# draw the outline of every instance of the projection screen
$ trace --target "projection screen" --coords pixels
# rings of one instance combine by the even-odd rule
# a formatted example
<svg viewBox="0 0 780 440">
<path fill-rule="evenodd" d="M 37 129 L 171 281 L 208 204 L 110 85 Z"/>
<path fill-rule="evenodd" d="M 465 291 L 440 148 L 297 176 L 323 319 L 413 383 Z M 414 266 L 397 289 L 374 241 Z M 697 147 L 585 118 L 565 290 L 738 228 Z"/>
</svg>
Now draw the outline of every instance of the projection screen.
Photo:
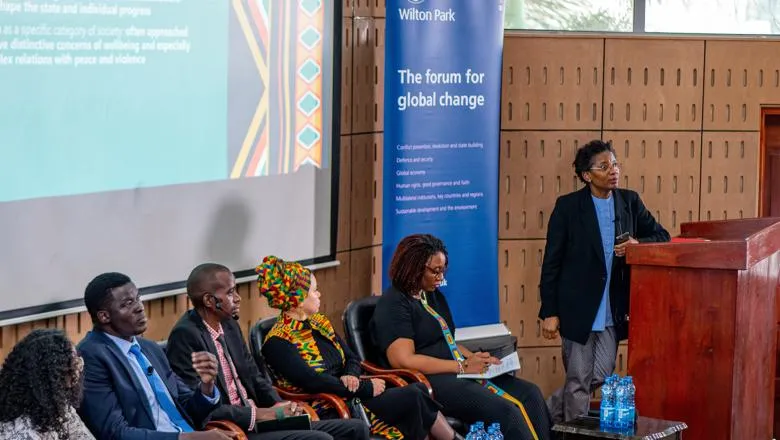
<svg viewBox="0 0 780 440">
<path fill-rule="evenodd" d="M 95 1 L 41 0 L 0 0 L 0 149 L 5 167 L 0 177 L 0 322 L 81 306 L 84 289 L 90 279 L 101 272 L 118 271 L 130 276 L 146 296 L 179 290 L 193 266 L 208 260 L 225 264 L 240 275 L 249 275 L 265 254 L 312 263 L 333 261 L 335 253 L 338 123 L 338 97 L 341 20 L 340 1 L 306 0 L 111 0 Z"/>
</svg>

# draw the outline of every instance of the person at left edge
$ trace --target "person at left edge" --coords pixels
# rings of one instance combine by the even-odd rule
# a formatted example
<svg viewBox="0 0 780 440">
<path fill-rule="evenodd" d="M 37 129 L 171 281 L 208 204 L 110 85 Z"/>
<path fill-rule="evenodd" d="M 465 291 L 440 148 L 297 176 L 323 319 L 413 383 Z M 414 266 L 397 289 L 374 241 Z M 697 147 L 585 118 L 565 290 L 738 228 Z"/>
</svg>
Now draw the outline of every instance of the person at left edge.
<svg viewBox="0 0 780 440">
<path fill-rule="evenodd" d="M 214 383 L 218 371 L 215 356 L 205 352 L 192 353 L 191 358 L 201 382 L 195 390 L 190 389 L 173 373 L 161 348 L 154 342 L 138 337 L 147 329 L 147 321 L 138 290 L 129 277 L 120 273 L 112 272 L 98 275 L 86 287 L 84 299 L 86 307 L 93 321 L 94 327 L 76 347 L 84 362 L 84 398 L 78 413 L 96 438 L 116 440 L 223 440 L 234 438 L 235 434 L 218 430 L 198 432 L 207 416 L 217 405 L 220 397 Z"/>
<path fill-rule="evenodd" d="M 61 329 L 35 329 L 16 344 L 7 356 L 0 371 L 0 439 L 29 440 L 96 440 L 78 415 L 75 408 L 81 403 L 83 360 L 77 355 L 74 345 Z"/>
</svg>

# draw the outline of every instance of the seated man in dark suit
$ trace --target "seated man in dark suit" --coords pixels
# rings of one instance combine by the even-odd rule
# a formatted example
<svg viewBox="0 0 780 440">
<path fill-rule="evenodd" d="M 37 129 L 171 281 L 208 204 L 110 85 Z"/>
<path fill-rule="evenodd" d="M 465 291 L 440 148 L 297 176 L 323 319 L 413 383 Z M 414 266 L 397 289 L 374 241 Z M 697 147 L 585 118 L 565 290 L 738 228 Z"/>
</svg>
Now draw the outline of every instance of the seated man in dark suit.
<svg viewBox="0 0 780 440">
<path fill-rule="evenodd" d="M 95 328 L 78 344 L 77 349 L 84 361 L 84 398 L 78 413 L 96 438 L 118 440 L 227 440 L 235 437 L 235 434 L 217 430 L 196 432 L 211 411 L 217 406 L 220 396 L 214 385 L 217 369 L 216 358 L 208 352 L 195 352 L 190 354 L 190 362 L 199 379 L 199 384 L 194 391 L 182 382 L 171 370 L 163 351 L 153 342 L 137 337 L 146 330 L 147 321 L 137 288 L 126 275 L 115 273 L 104 273 L 91 280 L 85 291 L 85 303 Z"/>
<path fill-rule="evenodd" d="M 258 422 L 276 419 L 278 410 L 282 409 L 287 414 L 299 414 L 296 404 L 282 401 L 265 374 L 261 373 L 250 354 L 237 321 L 239 317 L 240 298 L 236 290 L 235 278 L 227 267 L 212 263 L 205 263 L 193 269 L 187 281 L 187 291 L 194 308 L 183 315 L 174 327 L 168 339 L 167 356 L 174 371 L 186 382 L 192 385 L 198 382 L 198 374 L 189 360 L 191 352 L 207 351 L 217 356 L 220 367 L 217 383 L 221 397 L 221 405 L 210 414 L 212 418 L 233 421 L 248 432 L 250 439 L 275 440 L 279 439 L 300 440 L 326 440 L 333 439 L 356 440 L 368 439 L 368 427 L 360 420 L 334 420 L 313 422 L 311 431 L 306 430 L 253 433 Z"/>
</svg>

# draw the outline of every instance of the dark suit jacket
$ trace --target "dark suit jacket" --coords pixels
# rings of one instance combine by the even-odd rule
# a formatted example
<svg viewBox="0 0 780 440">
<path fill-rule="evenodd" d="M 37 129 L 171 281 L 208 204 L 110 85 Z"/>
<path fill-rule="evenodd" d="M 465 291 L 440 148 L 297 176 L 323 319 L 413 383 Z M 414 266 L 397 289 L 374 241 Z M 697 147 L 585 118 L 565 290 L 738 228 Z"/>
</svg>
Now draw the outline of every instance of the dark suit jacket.
<svg viewBox="0 0 780 440">
<path fill-rule="evenodd" d="M 589 187 L 558 198 L 549 221 L 545 251 L 541 274 L 540 290 L 542 302 L 538 318 L 558 316 L 560 320 L 560 332 L 562 337 L 582 344 L 586 343 L 601 302 L 607 278 L 607 272 L 597 215 Z M 661 242 L 670 240 L 670 234 L 658 223 L 644 205 L 636 192 L 624 189 L 618 189 L 613 192 L 616 224 L 615 229 L 616 236 L 627 231 L 640 242 Z M 629 287 L 629 269 L 624 258 L 613 257 L 612 272 L 609 292 L 612 315 L 619 341 L 628 337 Z"/>
<path fill-rule="evenodd" d="M 204 322 L 195 310 L 188 310 L 178 321 L 172 330 L 168 340 L 167 355 L 173 369 L 188 385 L 198 382 L 198 376 L 193 369 L 191 361 L 191 353 L 195 351 L 207 351 L 217 356 L 215 344 Z M 245 343 L 240 327 L 236 321 L 231 319 L 221 322 L 225 340 L 239 379 L 246 390 L 249 398 L 253 400 L 258 407 L 271 407 L 281 399 L 266 375 L 258 369 Z M 234 421 L 244 430 L 252 426 L 250 407 L 235 406 L 231 405 L 225 380 L 221 370 L 216 383 L 220 391 L 221 403 L 211 414 L 209 418 Z"/>
<path fill-rule="evenodd" d="M 145 392 L 132 368 L 126 355 L 102 331 L 93 330 L 78 344 L 77 349 L 84 360 L 84 398 L 78 413 L 96 438 L 110 440 L 177 440 L 180 433 L 156 432 L 154 419 Z M 173 373 L 163 352 L 156 343 L 142 338 L 136 338 L 142 351 L 162 379 L 183 417 L 196 429 L 200 428 L 206 417 L 215 407 L 201 393 L 199 387 L 194 391 L 184 383 Z"/>
</svg>

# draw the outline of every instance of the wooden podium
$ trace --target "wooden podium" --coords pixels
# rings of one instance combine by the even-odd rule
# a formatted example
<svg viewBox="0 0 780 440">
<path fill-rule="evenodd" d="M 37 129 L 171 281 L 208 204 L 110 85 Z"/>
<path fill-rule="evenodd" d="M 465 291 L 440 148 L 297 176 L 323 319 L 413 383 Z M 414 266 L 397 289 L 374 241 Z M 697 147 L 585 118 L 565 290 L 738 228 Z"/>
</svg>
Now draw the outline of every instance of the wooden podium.
<svg viewBox="0 0 780 440">
<path fill-rule="evenodd" d="M 637 387 L 636 402 L 639 415 L 686 422 L 690 428 L 685 437 L 699 439 L 772 440 L 778 320 L 776 298 L 780 291 L 780 218 L 758 218 L 740 220 L 687 223 L 681 225 L 680 242 L 644 244 L 628 247 L 626 258 L 631 267 L 631 298 L 629 326 L 628 370 Z"/>
</svg>

